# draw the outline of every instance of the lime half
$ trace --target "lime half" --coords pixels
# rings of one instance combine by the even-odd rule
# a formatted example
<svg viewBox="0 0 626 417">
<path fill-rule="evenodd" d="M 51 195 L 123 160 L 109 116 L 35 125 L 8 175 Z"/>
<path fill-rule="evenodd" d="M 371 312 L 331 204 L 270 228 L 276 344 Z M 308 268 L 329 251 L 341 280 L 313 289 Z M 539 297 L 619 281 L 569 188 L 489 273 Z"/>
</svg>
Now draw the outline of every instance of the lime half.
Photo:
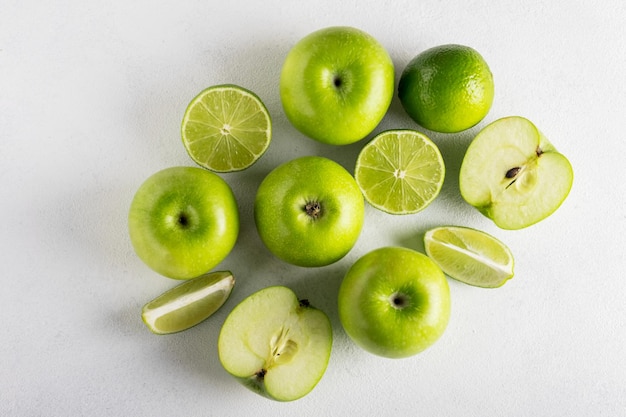
<svg viewBox="0 0 626 417">
<path fill-rule="evenodd" d="M 500 287 L 509 279 L 513 277 L 514 260 L 511 252 L 507 246 L 494 237 L 484 232 L 466 227 L 448 226 L 431 229 L 426 232 L 424 238 L 425 249 L 427 254 L 434 262 L 438 264 L 445 273 L 452 278 L 470 285 L 488 288 Z"/>
<path fill-rule="evenodd" d="M 409 214 L 419 212 L 431 203 L 439 193 L 443 184 L 445 173 L 444 161 L 438 148 L 425 134 L 412 130 L 390 130 L 381 133 L 364 146 L 357 159 L 355 170 L 355 178 L 364 195 L 365 199 L 374 207 L 391 214 Z"/>
<path fill-rule="evenodd" d="M 260 98 L 250 91 L 235 85 L 219 85 L 206 88 L 192 100 L 185 111 L 181 129 L 182 141 L 190 157 L 202 167 L 218 172 L 230 172 L 243 170 L 256 162 L 269 147 L 272 132 L 270 115 Z"/>
<path fill-rule="evenodd" d="M 142 318 L 147 327 L 155 334 L 168 334 L 182 331 L 194 326 L 206 319 L 219 309 L 229 297 L 235 282 L 234 276 L 228 270 L 209 273 L 187 281 L 175 287 L 149 302 L 142 308 Z"/>
</svg>

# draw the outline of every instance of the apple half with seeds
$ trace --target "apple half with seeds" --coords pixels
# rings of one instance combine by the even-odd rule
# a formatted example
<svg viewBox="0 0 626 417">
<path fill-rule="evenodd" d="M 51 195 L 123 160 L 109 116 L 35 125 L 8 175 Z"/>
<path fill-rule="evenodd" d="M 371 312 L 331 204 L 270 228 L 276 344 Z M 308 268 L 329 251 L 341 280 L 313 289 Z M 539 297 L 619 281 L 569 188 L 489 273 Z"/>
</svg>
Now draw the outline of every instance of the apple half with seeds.
<svg viewBox="0 0 626 417">
<path fill-rule="evenodd" d="M 525 118 L 517 116 L 511 116 L 494 121 L 479 132 L 469 146 L 462 162 L 459 177 L 460 192 L 464 199 L 503 229 L 517 230 L 530 226 L 548 217 L 557 210 L 569 194 L 573 181 L 573 169 L 567 158 L 557 151 L 554 147 L 532 122 Z"/>
<path fill-rule="evenodd" d="M 332 344 L 332 328 L 328 316 L 323 312 L 311 306 L 307 300 L 299 300 L 291 289 L 283 286 L 272 286 L 253 293 L 236 306 L 225 320 L 218 339 L 218 354 L 224 369 L 244 385 L 260 395 L 279 401 L 291 401 L 305 396 L 316 386 L 325 372 L 329 361 Z"/>
</svg>

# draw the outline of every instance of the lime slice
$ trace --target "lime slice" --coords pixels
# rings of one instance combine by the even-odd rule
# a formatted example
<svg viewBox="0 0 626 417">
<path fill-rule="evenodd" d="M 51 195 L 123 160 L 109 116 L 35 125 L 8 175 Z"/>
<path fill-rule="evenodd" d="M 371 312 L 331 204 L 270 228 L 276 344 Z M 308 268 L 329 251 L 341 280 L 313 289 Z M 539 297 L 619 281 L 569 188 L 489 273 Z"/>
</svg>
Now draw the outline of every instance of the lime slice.
<svg viewBox="0 0 626 417">
<path fill-rule="evenodd" d="M 185 330 L 205 320 L 221 307 L 228 298 L 236 280 L 230 271 L 220 271 L 206 274 L 184 282 L 159 296 L 145 305 L 142 310 L 142 318 L 147 327 L 155 334 L 168 334 Z"/>
<path fill-rule="evenodd" d="M 364 146 L 357 159 L 355 171 L 355 178 L 363 193 L 365 198 L 372 206 L 391 214 L 407 214 L 419 212 L 431 203 L 440 192 L 444 180 L 445 172 L 444 161 L 438 148 L 428 137 L 421 133 L 413 130 L 390 130 L 381 133 Z"/>
<path fill-rule="evenodd" d="M 218 172 L 228 172 L 239 171 L 249 167 L 260 158 L 270 145 L 272 131 L 270 115 L 260 98 L 250 91 L 236 85 L 219 85 L 206 88 L 192 100 L 185 111 L 181 129 L 182 141 L 190 157 L 202 167 Z"/>
<path fill-rule="evenodd" d="M 426 232 L 424 238 L 425 249 L 427 254 L 434 262 L 438 264 L 445 273 L 452 278 L 470 285 L 488 288 L 494 288 L 502 286 L 507 280 L 513 277 L 514 260 L 510 249 L 496 238 L 484 232 L 466 227 L 447 226 L 435 228 Z"/>
</svg>

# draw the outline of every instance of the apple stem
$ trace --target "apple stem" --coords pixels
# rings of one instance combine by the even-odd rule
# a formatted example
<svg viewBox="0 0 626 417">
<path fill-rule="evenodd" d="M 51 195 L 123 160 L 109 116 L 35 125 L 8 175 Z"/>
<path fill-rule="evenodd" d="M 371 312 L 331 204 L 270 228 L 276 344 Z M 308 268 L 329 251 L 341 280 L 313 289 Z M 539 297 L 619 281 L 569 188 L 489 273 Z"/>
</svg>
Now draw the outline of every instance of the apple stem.
<svg viewBox="0 0 626 417">
<path fill-rule="evenodd" d="M 185 227 L 187 226 L 189 221 L 188 217 L 184 213 L 180 213 L 178 217 L 178 222 L 180 226 Z"/>
<path fill-rule="evenodd" d="M 542 155 L 543 154 L 543 150 L 538 146 L 536 149 L 536 153 L 538 157 Z"/>
<path fill-rule="evenodd" d="M 404 294 L 400 293 L 395 293 L 393 294 L 392 294 L 389 300 L 390 300 L 392 306 L 397 309 L 402 309 L 408 306 L 409 302 L 409 301 L 408 297 Z"/>
</svg>

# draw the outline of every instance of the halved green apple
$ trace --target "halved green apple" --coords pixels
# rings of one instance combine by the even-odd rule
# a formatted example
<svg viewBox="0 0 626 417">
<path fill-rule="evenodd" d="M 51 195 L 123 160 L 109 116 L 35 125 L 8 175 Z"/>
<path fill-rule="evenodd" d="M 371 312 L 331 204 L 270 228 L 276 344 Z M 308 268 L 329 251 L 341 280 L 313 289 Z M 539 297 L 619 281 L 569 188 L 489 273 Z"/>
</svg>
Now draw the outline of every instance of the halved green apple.
<svg viewBox="0 0 626 417">
<path fill-rule="evenodd" d="M 266 397 L 280 401 L 291 401 L 302 397 L 310 392 L 317 384 L 322 377 L 328 365 L 332 344 L 332 328 L 326 313 L 314 308 L 305 300 L 299 300 L 291 289 L 283 286 L 273 286 L 261 290 L 249 296 L 236 306 L 225 320 L 218 339 L 218 351 L 220 360 L 225 370 L 250 389 Z"/>
<path fill-rule="evenodd" d="M 560 154 L 532 122 L 525 118 L 517 116 L 511 116 L 494 121 L 479 132 L 468 148 L 461 166 L 459 180 L 460 192 L 464 199 L 503 229 L 521 229 L 534 224 L 548 217 L 559 207 L 569 194 L 573 181 L 573 172 L 571 164 L 565 156 Z"/>
</svg>

